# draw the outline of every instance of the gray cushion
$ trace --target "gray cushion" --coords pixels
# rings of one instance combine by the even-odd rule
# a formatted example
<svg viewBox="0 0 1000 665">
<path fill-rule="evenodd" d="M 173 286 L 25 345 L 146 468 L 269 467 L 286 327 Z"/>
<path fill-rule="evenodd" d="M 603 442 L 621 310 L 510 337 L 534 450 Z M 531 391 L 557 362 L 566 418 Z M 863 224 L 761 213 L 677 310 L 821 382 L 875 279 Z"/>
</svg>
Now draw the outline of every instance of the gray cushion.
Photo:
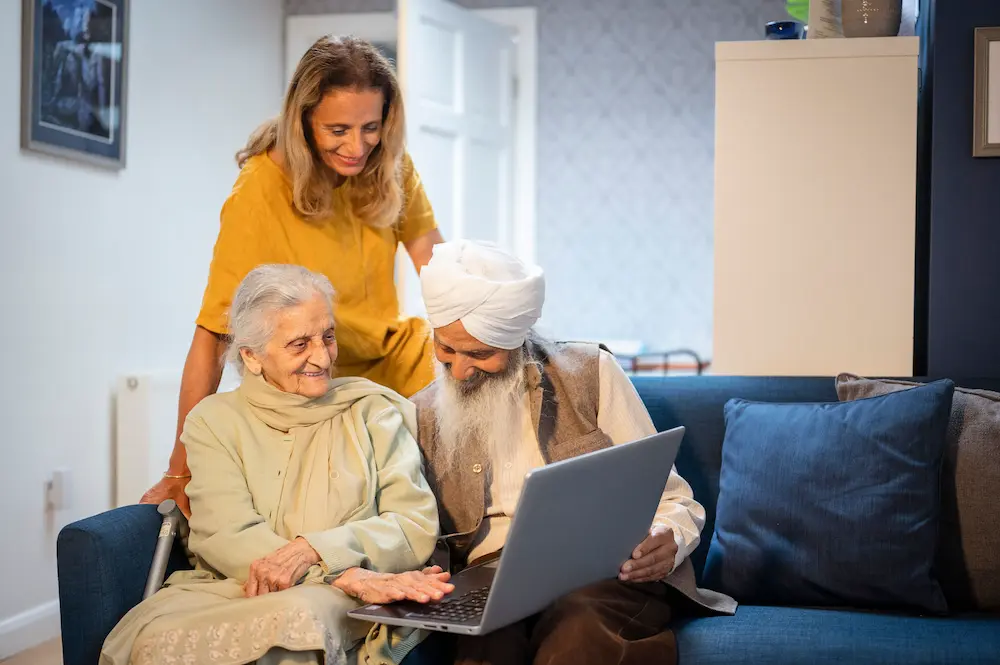
<svg viewBox="0 0 1000 665">
<path fill-rule="evenodd" d="M 956 387 L 948 427 L 948 444 L 942 466 L 942 507 L 938 549 L 935 573 L 952 610 L 1000 610 L 1000 509 L 996 500 L 1000 495 L 1000 393 Z M 899 380 L 867 379 L 842 373 L 836 380 L 837 396 L 843 401 L 862 399 L 911 388 L 921 384 Z"/>
</svg>

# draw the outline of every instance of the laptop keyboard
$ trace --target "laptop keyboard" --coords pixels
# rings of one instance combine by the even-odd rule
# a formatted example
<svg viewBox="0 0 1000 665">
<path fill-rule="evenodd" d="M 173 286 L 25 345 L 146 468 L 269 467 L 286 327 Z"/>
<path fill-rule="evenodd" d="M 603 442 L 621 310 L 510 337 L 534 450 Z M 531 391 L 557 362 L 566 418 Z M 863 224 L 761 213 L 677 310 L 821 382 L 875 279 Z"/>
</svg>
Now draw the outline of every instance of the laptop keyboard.
<svg viewBox="0 0 1000 665">
<path fill-rule="evenodd" d="M 431 619 L 440 619 L 453 622 L 465 622 L 478 619 L 483 613 L 489 593 L 489 587 L 482 587 L 468 592 L 456 598 L 449 598 L 435 604 L 425 606 L 420 610 L 410 614 Z"/>
</svg>

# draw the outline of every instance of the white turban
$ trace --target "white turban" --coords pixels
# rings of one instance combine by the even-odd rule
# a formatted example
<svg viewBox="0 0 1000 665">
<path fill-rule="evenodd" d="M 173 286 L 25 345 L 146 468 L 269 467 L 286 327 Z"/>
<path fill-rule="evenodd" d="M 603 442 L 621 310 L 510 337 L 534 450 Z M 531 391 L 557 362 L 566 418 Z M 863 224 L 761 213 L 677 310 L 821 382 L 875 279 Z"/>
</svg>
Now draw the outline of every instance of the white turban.
<svg viewBox="0 0 1000 665">
<path fill-rule="evenodd" d="M 519 348 L 525 341 L 529 331 L 541 316 L 545 288 L 543 272 L 539 267 L 526 265 L 493 244 L 466 240 L 434 244 L 431 260 L 421 271 L 420 278 L 424 303 L 431 326 L 439 329 L 460 320 L 467 332 L 481 342 L 492 347 L 508 350 Z"/>
</svg>

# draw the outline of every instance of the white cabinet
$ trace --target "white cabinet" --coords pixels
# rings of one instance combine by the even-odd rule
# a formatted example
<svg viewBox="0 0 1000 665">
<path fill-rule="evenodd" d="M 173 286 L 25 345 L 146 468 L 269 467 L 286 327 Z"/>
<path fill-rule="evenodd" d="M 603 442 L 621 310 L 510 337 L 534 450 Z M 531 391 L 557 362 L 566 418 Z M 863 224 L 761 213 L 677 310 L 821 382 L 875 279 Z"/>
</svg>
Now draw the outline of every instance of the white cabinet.
<svg viewBox="0 0 1000 665">
<path fill-rule="evenodd" d="M 870 375 L 909 375 L 912 371 L 913 340 L 918 60 L 918 37 L 717 43 L 716 96 L 714 338 L 712 373 L 735 375 L 831 375 L 844 371 Z"/>
</svg>

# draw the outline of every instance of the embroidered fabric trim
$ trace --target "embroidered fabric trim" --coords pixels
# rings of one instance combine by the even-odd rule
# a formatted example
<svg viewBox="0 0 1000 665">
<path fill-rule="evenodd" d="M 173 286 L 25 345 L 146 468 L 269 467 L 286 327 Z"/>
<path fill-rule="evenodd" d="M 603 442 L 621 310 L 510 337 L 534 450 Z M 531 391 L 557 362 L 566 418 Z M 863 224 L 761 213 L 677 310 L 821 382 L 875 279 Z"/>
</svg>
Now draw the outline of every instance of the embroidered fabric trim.
<svg viewBox="0 0 1000 665">
<path fill-rule="evenodd" d="M 135 665 L 200 665 L 205 662 L 220 665 L 244 665 L 258 659 L 275 646 L 297 651 L 324 650 L 324 665 L 342 665 L 346 656 L 330 633 L 312 613 L 300 608 L 289 608 L 264 614 L 251 620 L 215 623 L 196 629 L 172 629 L 141 637 L 133 648 L 132 661 Z"/>
</svg>

